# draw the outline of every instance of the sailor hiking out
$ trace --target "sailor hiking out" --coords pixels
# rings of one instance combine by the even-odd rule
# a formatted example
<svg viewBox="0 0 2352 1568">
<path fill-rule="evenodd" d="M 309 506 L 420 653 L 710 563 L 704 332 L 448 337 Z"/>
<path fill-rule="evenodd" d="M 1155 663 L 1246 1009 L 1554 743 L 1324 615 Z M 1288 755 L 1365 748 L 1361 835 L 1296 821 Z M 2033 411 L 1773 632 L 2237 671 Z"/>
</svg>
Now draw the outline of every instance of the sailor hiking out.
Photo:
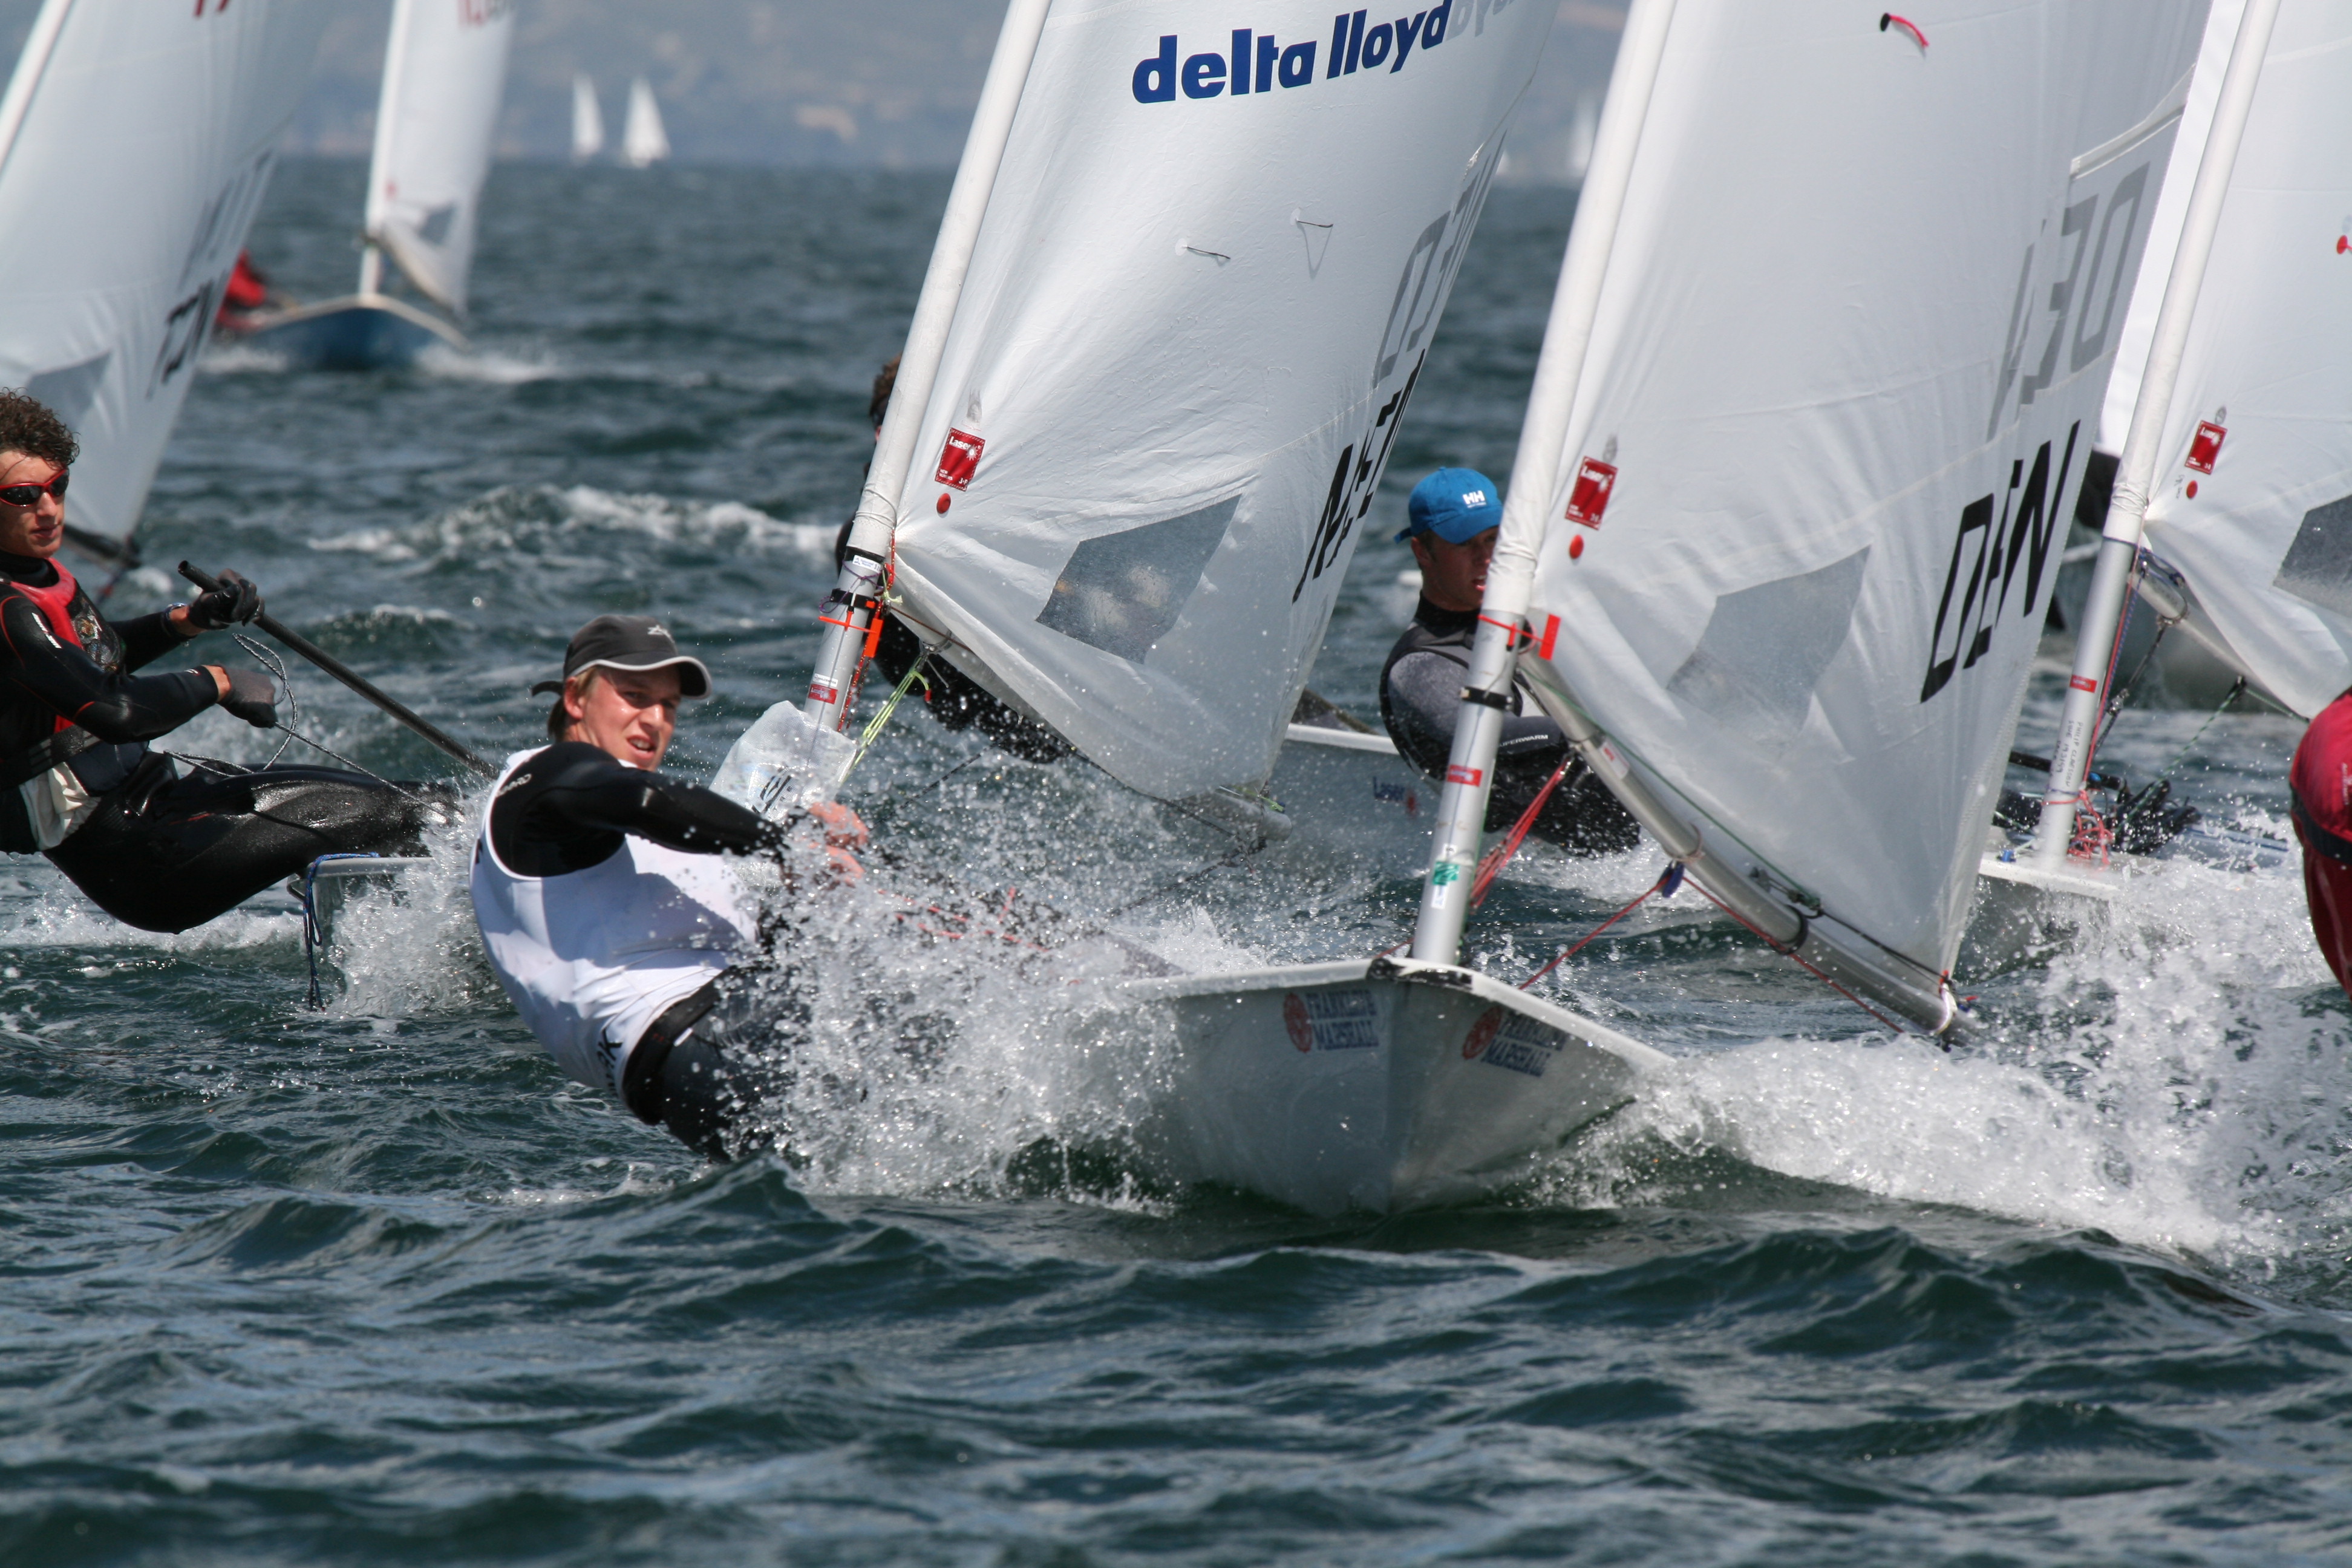
<svg viewBox="0 0 2352 1568">
<path fill-rule="evenodd" d="M 765 952 L 752 902 L 722 854 L 778 853 L 789 843 L 786 829 L 704 788 L 659 776 L 682 699 L 709 695 L 709 672 L 648 616 L 598 616 L 570 641 L 562 678 L 533 688 L 557 696 L 547 722 L 551 744 L 510 756 L 493 788 L 474 856 L 469 887 L 478 926 L 493 967 L 521 1016 L 559 1066 L 577 1080 L 616 1095 L 635 1115 L 713 1158 L 740 1157 L 765 1142 L 756 1114 L 774 1086 L 769 1049 L 780 1029 L 805 1020 L 791 973 Z M 819 811 L 836 855 L 863 843 L 863 826 L 839 807 Z"/>
<path fill-rule="evenodd" d="M 16 854 L 43 853 L 109 914 L 136 928 L 173 933 L 203 923 L 330 853 L 422 853 L 421 829 L 439 817 L 448 797 L 432 785 L 394 785 L 362 773 L 306 766 L 254 767 L 150 751 L 148 744 L 215 705 L 259 729 L 277 725 L 275 686 L 264 674 L 215 664 L 136 675 L 201 634 L 251 621 L 262 610 L 259 591 L 232 572 L 192 602 L 116 624 L 107 620 L 56 556 L 65 538 L 65 498 L 77 440 L 50 409 L 19 390 L 0 390 L 0 847 Z"/>
<path fill-rule="evenodd" d="M 1423 479 L 1410 494 L 1407 527 L 1395 537 L 1410 542 L 1423 578 L 1413 620 L 1389 655 L 1380 684 L 1382 718 L 1400 752 L 1433 780 L 1444 780 L 1487 573 L 1502 517 L 1499 493 L 1492 481 L 1472 468 L 1444 468 Z M 1554 721 L 1540 712 L 1524 680 L 1515 680 L 1496 759 L 1486 830 L 1506 829 L 1528 809 L 1569 752 L 1568 738 Z M 1639 839 L 1636 823 L 1580 761 L 1570 762 L 1530 828 L 1532 836 L 1578 854 L 1605 854 L 1631 848 Z"/>
</svg>

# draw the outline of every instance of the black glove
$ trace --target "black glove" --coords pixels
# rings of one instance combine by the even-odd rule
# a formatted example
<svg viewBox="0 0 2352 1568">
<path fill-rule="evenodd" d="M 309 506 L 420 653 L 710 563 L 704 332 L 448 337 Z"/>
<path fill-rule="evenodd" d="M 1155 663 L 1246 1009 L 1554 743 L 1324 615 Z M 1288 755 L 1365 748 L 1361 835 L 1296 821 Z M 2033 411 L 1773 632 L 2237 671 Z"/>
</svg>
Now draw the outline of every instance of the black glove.
<svg viewBox="0 0 2352 1568">
<path fill-rule="evenodd" d="M 268 729 L 277 725 L 275 684 L 270 678 L 258 672 L 244 669 L 225 669 L 229 692 L 219 699 L 219 706 L 234 716 L 257 728 Z"/>
<path fill-rule="evenodd" d="M 200 594 L 187 605 L 187 625 L 196 632 L 221 630 L 231 625 L 250 623 L 264 608 L 259 588 L 232 570 L 224 570 L 218 576 L 215 586 Z"/>
</svg>

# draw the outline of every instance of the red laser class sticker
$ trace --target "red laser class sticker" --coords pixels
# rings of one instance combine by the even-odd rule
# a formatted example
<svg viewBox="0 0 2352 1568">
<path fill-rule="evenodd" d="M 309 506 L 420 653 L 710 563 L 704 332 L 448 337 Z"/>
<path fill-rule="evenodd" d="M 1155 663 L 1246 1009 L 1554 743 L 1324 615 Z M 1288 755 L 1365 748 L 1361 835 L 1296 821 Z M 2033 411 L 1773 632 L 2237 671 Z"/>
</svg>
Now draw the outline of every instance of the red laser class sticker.
<svg viewBox="0 0 2352 1568">
<path fill-rule="evenodd" d="M 1566 521 L 1597 529 L 1601 524 L 1619 474 L 1613 464 L 1587 457 L 1581 462 L 1565 513 Z"/>
<path fill-rule="evenodd" d="M 936 481 L 961 490 L 969 489 L 984 448 L 984 438 L 951 427 L 948 436 L 935 476 Z"/>
<path fill-rule="evenodd" d="M 1485 1052 L 1499 1032 L 1505 1016 L 1504 1008 L 1492 1006 L 1474 1023 L 1465 1038 L 1462 1047 L 1464 1059 L 1475 1059 Z"/>
<path fill-rule="evenodd" d="M 1560 627 L 1560 617 L 1556 615 L 1548 615 L 1537 648 L 1539 658 L 1549 661 L 1553 658 Z"/>
<path fill-rule="evenodd" d="M 2098 689 L 2098 682 L 2093 678 L 2078 675 L 2071 678 L 2070 684 L 2074 689 L 2088 693 L 2095 693 Z"/>
<path fill-rule="evenodd" d="M 1450 784 L 1456 784 L 1471 787 L 1476 787 L 1483 781 L 1483 771 L 1477 768 L 1450 763 L 1445 772 L 1445 781 Z"/>
<path fill-rule="evenodd" d="M 2211 475 L 2227 432 L 2225 427 L 2210 420 L 2200 421 L 2184 466 L 2203 474 Z"/>
<path fill-rule="evenodd" d="M 1296 1049 L 1302 1053 L 1311 1052 L 1314 1046 L 1313 1024 L 1304 999 L 1294 993 L 1286 995 L 1283 1006 L 1283 1015 L 1286 1031 Z"/>
</svg>

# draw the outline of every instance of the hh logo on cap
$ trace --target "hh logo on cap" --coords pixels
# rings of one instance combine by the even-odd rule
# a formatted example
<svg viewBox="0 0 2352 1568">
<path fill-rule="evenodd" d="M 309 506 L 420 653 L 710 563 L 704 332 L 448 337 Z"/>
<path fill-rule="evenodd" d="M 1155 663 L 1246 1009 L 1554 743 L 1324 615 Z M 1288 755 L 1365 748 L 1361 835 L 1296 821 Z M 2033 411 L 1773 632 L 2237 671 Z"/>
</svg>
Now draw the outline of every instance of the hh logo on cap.
<svg viewBox="0 0 2352 1568">
<path fill-rule="evenodd" d="M 1483 489 L 1465 491 L 1461 497 L 1461 504 L 1466 508 L 1481 508 L 1487 504 L 1488 498 Z"/>
</svg>

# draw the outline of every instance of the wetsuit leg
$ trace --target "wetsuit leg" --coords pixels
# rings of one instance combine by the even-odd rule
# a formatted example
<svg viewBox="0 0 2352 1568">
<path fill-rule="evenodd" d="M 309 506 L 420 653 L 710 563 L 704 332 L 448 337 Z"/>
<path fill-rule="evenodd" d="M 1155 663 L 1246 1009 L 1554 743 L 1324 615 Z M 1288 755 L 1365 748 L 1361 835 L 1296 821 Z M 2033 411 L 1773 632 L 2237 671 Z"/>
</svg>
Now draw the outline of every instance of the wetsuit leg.
<svg viewBox="0 0 2352 1568">
<path fill-rule="evenodd" d="M 691 1149 L 714 1160 L 738 1159 L 770 1149 L 783 1150 L 787 1131 L 774 1124 L 768 1109 L 792 1084 L 794 1075 L 786 1055 L 805 1034 L 810 1011 L 796 975 L 790 969 L 730 968 L 716 981 L 719 1001 L 672 1047 L 658 1069 L 660 1123 Z"/>
<path fill-rule="evenodd" d="M 436 816 L 454 811 L 453 799 L 444 786 L 406 784 L 394 788 L 363 774 L 331 769 L 296 766 L 258 769 L 191 759 L 184 773 L 173 758 L 152 753 L 123 785 L 107 795 L 92 816 L 47 857 L 107 913 L 138 929 L 173 933 L 206 922 L 257 892 L 302 870 L 318 856 L 335 853 L 422 854 L 422 829 Z"/>
</svg>

